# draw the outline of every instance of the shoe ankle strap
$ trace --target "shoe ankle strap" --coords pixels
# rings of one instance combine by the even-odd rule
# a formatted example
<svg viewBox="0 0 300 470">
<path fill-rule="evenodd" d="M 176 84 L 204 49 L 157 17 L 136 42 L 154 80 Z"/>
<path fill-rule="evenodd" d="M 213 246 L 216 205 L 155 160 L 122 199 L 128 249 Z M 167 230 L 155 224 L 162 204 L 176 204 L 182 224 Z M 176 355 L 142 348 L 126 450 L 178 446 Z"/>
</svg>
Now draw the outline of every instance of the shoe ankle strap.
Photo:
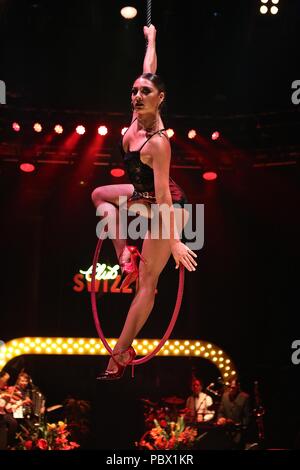
<svg viewBox="0 0 300 470">
<path fill-rule="evenodd" d="M 131 346 L 130 345 L 127 349 L 113 353 L 112 354 L 112 359 L 118 364 L 122 366 L 126 366 L 132 362 L 136 355 L 134 348 Z M 120 356 L 127 353 L 129 354 L 129 359 L 128 361 L 124 361 L 124 363 L 120 362 L 116 357 L 116 356 Z"/>
</svg>

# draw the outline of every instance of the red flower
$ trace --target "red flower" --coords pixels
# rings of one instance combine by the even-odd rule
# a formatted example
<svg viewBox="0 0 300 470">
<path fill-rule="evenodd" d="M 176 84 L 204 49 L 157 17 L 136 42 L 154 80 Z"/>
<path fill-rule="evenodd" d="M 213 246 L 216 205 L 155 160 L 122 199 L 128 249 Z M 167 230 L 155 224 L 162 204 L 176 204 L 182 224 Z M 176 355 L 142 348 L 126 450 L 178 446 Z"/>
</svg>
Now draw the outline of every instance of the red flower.
<svg viewBox="0 0 300 470">
<path fill-rule="evenodd" d="M 19 437 L 20 441 L 21 441 L 16 449 L 29 450 L 71 450 L 80 446 L 75 442 L 69 442 L 67 436 L 71 434 L 67 429 L 67 424 L 63 422 L 59 422 L 58 424 L 52 423 L 53 424 L 46 423 L 45 427 L 38 427 L 40 428 L 27 429 L 23 428 L 22 432 Z"/>
<path fill-rule="evenodd" d="M 29 441 L 25 441 L 24 445 L 26 450 L 31 450 L 32 448 L 32 444 L 33 444 L 31 440 L 27 440 Z"/>
<path fill-rule="evenodd" d="M 48 448 L 48 444 L 46 440 L 47 439 L 39 439 L 37 442 L 37 447 L 41 450 L 47 450 Z"/>
<path fill-rule="evenodd" d="M 77 448 L 81 446 L 77 443 L 72 441 L 69 442 L 71 443 L 69 443 L 72 449 L 73 448 Z"/>
<path fill-rule="evenodd" d="M 59 445 L 62 444 L 66 443 L 69 441 L 64 437 L 65 438 L 56 437 L 55 439 L 55 443 Z"/>
<path fill-rule="evenodd" d="M 160 426 L 164 428 L 168 427 L 167 426 L 167 421 L 162 419 L 160 422 Z"/>
</svg>

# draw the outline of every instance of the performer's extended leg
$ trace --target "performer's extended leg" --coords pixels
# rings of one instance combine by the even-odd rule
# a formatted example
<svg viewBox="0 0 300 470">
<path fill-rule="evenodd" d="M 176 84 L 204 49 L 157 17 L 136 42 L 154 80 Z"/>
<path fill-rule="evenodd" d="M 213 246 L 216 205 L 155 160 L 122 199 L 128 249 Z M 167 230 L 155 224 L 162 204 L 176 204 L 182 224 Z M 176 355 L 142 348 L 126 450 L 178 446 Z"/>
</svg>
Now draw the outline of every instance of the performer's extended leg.
<svg viewBox="0 0 300 470">
<path fill-rule="evenodd" d="M 121 334 L 114 348 L 114 352 L 124 351 L 131 345 L 133 340 L 142 328 L 149 316 L 153 308 L 155 297 L 155 291 L 159 277 L 167 262 L 171 254 L 170 244 L 168 239 L 151 239 L 148 233 L 143 243 L 142 255 L 146 259 L 146 263 L 140 262 L 139 269 L 139 286 L 136 294 L 132 302 Z M 181 231 L 182 225 L 182 209 L 175 209 L 178 222 L 178 230 Z M 115 361 L 111 358 L 108 365 L 108 370 L 116 370 Z M 126 356 L 120 359 L 126 361 Z M 186 217 L 185 223 L 188 221 Z"/>
<path fill-rule="evenodd" d="M 109 185 L 96 188 L 93 192 L 91 197 L 94 204 L 97 209 L 100 205 L 103 211 L 105 212 L 108 217 L 111 224 L 115 224 L 116 230 L 116 237 L 111 238 L 114 245 L 118 259 L 123 250 L 126 245 L 126 239 L 119 239 L 119 219 L 118 198 L 121 196 L 131 197 L 134 187 L 130 184 L 121 184 L 119 185 Z"/>
</svg>

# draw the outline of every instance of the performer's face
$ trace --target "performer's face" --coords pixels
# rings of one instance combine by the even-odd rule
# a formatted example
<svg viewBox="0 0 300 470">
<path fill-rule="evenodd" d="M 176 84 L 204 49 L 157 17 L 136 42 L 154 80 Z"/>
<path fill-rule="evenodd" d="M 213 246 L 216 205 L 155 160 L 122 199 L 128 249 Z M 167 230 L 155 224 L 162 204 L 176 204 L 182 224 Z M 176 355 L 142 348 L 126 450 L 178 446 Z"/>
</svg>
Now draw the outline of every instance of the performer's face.
<svg viewBox="0 0 300 470">
<path fill-rule="evenodd" d="M 160 105 L 164 98 L 164 93 L 159 91 L 151 81 L 145 78 L 139 77 L 134 83 L 132 88 L 131 97 L 131 102 L 134 109 L 136 111 L 140 114 L 153 113 L 157 112 Z"/>
</svg>

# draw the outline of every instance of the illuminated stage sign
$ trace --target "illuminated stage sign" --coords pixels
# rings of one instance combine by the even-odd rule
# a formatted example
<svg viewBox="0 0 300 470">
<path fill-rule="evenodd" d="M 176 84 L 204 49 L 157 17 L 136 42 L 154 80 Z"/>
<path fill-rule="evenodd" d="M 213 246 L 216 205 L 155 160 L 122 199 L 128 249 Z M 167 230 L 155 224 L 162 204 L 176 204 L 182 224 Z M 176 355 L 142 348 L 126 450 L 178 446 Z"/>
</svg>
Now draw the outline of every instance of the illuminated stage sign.
<svg viewBox="0 0 300 470">
<path fill-rule="evenodd" d="M 96 292 L 107 293 L 122 293 L 129 294 L 133 292 L 133 288 L 124 288 L 120 289 L 121 281 L 121 274 L 119 274 L 120 266 L 117 264 L 112 267 L 104 263 L 97 263 L 95 279 L 95 288 Z M 82 292 L 87 288 L 88 292 L 91 292 L 91 278 L 93 266 L 89 266 L 91 267 L 87 270 L 80 270 L 73 278 L 74 283 L 73 290 L 76 292 Z"/>
<path fill-rule="evenodd" d="M 18 356 L 29 355 L 109 355 L 99 338 L 88 338 L 24 337 L 10 340 L 0 346 L 0 370 L 11 360 Z M 167 340 L 162 349 L 158 352 L 157 356 L 172 357 L 196 357 L 206 359 L 215 365 L 218 369 L 225 383 L 232 378 L 236 376 L 237 372 L 232 360 L 226 353 L 215 344 L 200 340 L 179 340 L 174 339 Z M 158 345 L 160 340 L 156 339 L 135 339 L 132 344 L 138 356 L 144 356 L 152 351 Z M 106 339 L 112 349 L 117 341 L 115 338 Z"/>
</svg>

